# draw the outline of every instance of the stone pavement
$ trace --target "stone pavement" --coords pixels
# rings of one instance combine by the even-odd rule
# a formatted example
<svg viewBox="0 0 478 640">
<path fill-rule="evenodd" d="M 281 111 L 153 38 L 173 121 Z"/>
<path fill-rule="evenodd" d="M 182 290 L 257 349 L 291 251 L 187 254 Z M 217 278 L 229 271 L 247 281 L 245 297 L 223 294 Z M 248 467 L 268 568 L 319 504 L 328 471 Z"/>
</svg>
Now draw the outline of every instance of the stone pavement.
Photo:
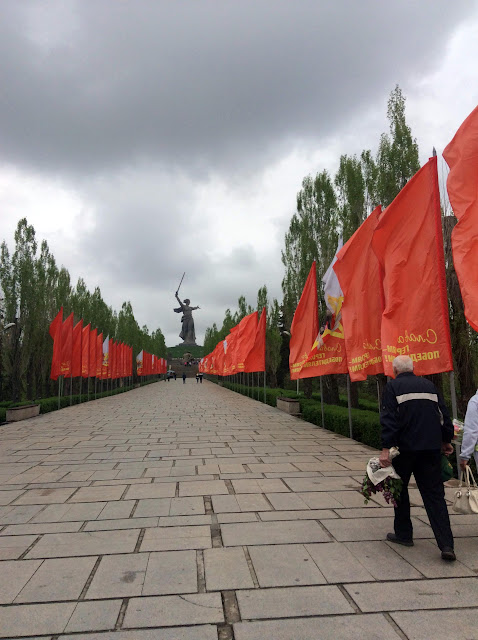
<svg viewBox="0 0 478 640">
<path fill-rule="evenodd" d="M 386 532 L 392 530 L 392 510 L 379 498 L 366 507 L 358 490 L 371 449 L 215 385 L 176 382 L 154 384 L 116 397 L 99 400 L 0 428 L 0 638 L 96 640 L 348 640 L 352 638 L 434 640 L 478 638 L 478 516 L 452 516 L 458 562 L 442 562 L 416 489 L 411 491 L 416 546 L 412 548 L 397 547 L 384 541 Z"/>
</svg>

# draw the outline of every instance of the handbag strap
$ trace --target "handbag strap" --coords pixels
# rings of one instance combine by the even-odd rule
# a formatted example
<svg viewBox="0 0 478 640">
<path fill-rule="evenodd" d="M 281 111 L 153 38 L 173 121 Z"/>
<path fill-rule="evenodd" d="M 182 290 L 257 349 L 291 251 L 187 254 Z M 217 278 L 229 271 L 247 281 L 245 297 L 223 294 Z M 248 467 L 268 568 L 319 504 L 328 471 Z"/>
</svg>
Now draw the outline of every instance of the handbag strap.
<svg viewBox="0 0 478 640">
<path fill-rule="evenodd" d="M 463 485 L 463 480 L 465 479 L 467 489 L 470 490 L 471 488 L 471 484 L 472 483 L 474 487 L 474 488 L 478 489 L 478 486 L 476 482 L 472 472 L 468 464 L 467 466 L 466 464 L 465 471 L 461 470 L 460 475 L 459 487 L 460 489 Z M 470 484 L 470 477 L 471 479 L 471 483 Z"/>
</svg>

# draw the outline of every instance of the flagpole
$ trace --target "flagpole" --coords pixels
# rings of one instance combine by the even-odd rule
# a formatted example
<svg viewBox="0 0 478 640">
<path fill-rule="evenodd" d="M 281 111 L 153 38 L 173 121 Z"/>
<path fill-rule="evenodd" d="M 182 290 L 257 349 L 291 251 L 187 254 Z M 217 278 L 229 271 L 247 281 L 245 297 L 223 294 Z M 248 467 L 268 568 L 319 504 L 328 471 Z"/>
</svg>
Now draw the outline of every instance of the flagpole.
<svg viewBox="0 0 478 640">
<path fill-rule="evenodd" d="M 450 386 L 452 409 L 452 416 L 455 421 L 457 418 L 457 403 L 455 381 L 455 377 L 453 369 L 450 373 Z M 455 440 L 455 451 L 457 466 L 457 470 L 458 476 L 460 479 L 460 458 L 461 446 L 459 442 Z"/>
<path fill-rule="evenodd" d="M 82 400 L 81 395 L 82 397 L 82 381 L 83 377 L 81 375 L 80 380 L 80 389 L 79 400 L 80 404 Z"/>
<path fill-rule="evenodd" d="M 323 381 L 322 376 L 319 377 L 320 385 L 321 405 L 322 425 L 322 426 L 325 430 L 325 420 L 324 407 L 323 388 Z"/>
<path fill-rule="evenodd" d="M 353 439 L 352 413 L 351 412 L 351 388 L 350 377 L 347 373 L 347 392 L 348 406 L 349 428 L 350 438 Z"/>
<path fill-rule="evenodd" d="M 264 404 L 266 404 L 266 371 L 264 371 Z"/>
<path fill-rule="evenodd" d="M 72 372 L 71 372 L 70 379 L 70 406 L 72 406 L 72 380 L 73 382 Z M 71 371 L 71 368 L 70 370 Z"/>
<path fill-rule="evenodd" d="M 87 385 L 87 400 L 89 403 L 90 387 L 90 377 L 88 374 Z"/>
<path fill-rule="evenodd" d="M 58 409 L 60 409 L 61 387 L 61 380 L 62 376 L 58 376 Z"/>
</svg>

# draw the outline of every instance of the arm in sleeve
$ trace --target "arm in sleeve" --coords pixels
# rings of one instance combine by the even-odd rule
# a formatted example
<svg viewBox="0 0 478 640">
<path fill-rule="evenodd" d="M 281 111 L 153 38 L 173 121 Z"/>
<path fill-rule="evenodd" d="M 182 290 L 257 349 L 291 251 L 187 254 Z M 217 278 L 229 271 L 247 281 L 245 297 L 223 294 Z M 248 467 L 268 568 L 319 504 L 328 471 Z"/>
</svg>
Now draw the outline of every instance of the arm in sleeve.
<svg viewBox="0 0 478 640">
<path fill-rule="evenodd" d="M 439 409 L 442 415 L 443 419 L 443 423 L 441 427 L 442 435 L 442 443 L 450 443 L 454 436 L 454 430 L 453 423 L 450 416 L 448 409 L 440 393 L 437 391 Z"/>
<path fill-rule="evenodd" d="M 467 407 L 467 411 L 465 417 L 463 437 L 460 454 L 460 458 L 467 460 L 472 456 L 475 447 L 478 441 L 478 396 L 476 395 L 470 399 Z"/>
<path fill-rule="evenodd" d="M 400 428 L 398 413 L 398 401 L 389 382 L 385 387 L 383 394 L 381 411 L 380 416 L 382 448 L 390 448 L 398 445 L 398 439 Z"/>
</svg>

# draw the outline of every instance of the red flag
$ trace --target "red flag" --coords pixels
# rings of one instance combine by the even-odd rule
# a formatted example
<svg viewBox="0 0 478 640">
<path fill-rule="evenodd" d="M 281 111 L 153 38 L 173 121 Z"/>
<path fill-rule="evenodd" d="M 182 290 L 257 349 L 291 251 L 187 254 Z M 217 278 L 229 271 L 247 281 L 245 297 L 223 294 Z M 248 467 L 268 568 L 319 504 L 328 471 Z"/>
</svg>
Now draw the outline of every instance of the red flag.
<svg viewBox="0 0 478 640">
<path fill-rule="evenodd" d="M 318 306 L 317 286 L 316 277 L 316 261 L 313 262 L 291 324 L 291 336 L 289 346 L 290 351 L 289 358 L 290 374 L 291 380 L 301 378 L 302 367 L 306 362 L 319 333 Z"/>
<path fill-rule="evenodd" d="M 116 369 L 117 363 L 117 342 L 112 340 L 110 344 L 110 373 L 109 378 L 110 376 L 113 380 L 117 378 L 117 373 Z"/>
<path fill-rule="evenodd" d="M 97 332 L 96 328 L 90 332 L 89 343 L 89 364 L 88 377 L 96 377 L 96 352 Z"/>
<path fill-rule="evenodd" d="M 83 378 L 87 378 L 89 375 L 89 358 L 90 340 L 90 336 L 91 332 L 90 329 L 91 325 L 89 324 L 82 329 L 81 355 L 81 374 Z"/>
<path fill-rule="evenodd" d="M 265 371 L 265 353 L 266 331 L 266 309 L 264 306 L 259 322 L 257 326 L 254 344 L 246 358 L 244 365 L 244 372 L 260 372 Z"/>
<path fill-rule="evenodd" d="M 142 351 L 136 356 L 136 361 L 137 375 L 140 376 L 144 375 L 144 350 L 140 350 Z"/>
<path fill-rule="evenodd" d="M 62 347 L 61 349 L 62 328 L 63 320 L 63 306 L 60 310 L 50 325 L 49 332 L 53 340 L 53 351 L 50 377 L 55 381 L 61 373 L 60 372 Z"/>
<path fill-rule="evenodd" d="M 382 289 L 382 279 L 378 260 L 371 247 L 371 240 L 379 219 L 381 207 L 377 207 L 357 230 L 339 252 L 333 268 L 337 275 L 344 298 L 341 311 L 344 331 L 348 370 L 352 381 L 365 380 L 368 376 L 383 372 L 381 343 Z"/>
<path fill-rule="evenodd" d="M 73 328 L 72 354 L 71 377 L 80 377 L 82 374 L 82 340 L 83 320 L 80 320 Z"/>
<path fill-rule="evenodd" d="M 235 348 L 235 358 L 237 371 L 244 371 L 245 361 L 254 346 L 258 324 L 258 312 L 256 311 L 242 319 L 237 326 L 235 333 L 237 334 L 237 338 Z"/>
<path fill-rule="evenodd" d="M 96 346 L 96 379 L 103 379 L 103 331 L 97 335 Z"/>
<path fill-rule="evenodd" d="M 71 367 L 73 343 L 73 313 L 71 313 L 63 323 L 62 328 L 61 350 L 61 354 L 60 375 L 67 376 L 71 376 Z"/>
<path fill-rule="evenodd" d="M 414 360 L 417 376 L 453 370 L 449 329 L 442 234 L 437 171 L 437 157 L 429 160 L 405 186 L 383 213 L 375 230 L 372 240 L 372 247 L 383 269 L 383 287 L 385 304 L 382 319 L 381 335 L 384 370 L 386 375 L 393 376 L 392 361 L 398 355 L 409 355 Z"/>
<path fill-rule="evenodd" d="M 452 233 L 452 242 L 453 258 L 462 296 L 464 303 L 466 320 L 474 330 L 478 332 L 478 173 L 478 107 L 476 107 L 459 128 L 453 139 L 446 148 L 443 155 L 450 168 L 450 172 L 447 181 L 447 188 L 453 211 L 458 221 Z"/>
</svg>

